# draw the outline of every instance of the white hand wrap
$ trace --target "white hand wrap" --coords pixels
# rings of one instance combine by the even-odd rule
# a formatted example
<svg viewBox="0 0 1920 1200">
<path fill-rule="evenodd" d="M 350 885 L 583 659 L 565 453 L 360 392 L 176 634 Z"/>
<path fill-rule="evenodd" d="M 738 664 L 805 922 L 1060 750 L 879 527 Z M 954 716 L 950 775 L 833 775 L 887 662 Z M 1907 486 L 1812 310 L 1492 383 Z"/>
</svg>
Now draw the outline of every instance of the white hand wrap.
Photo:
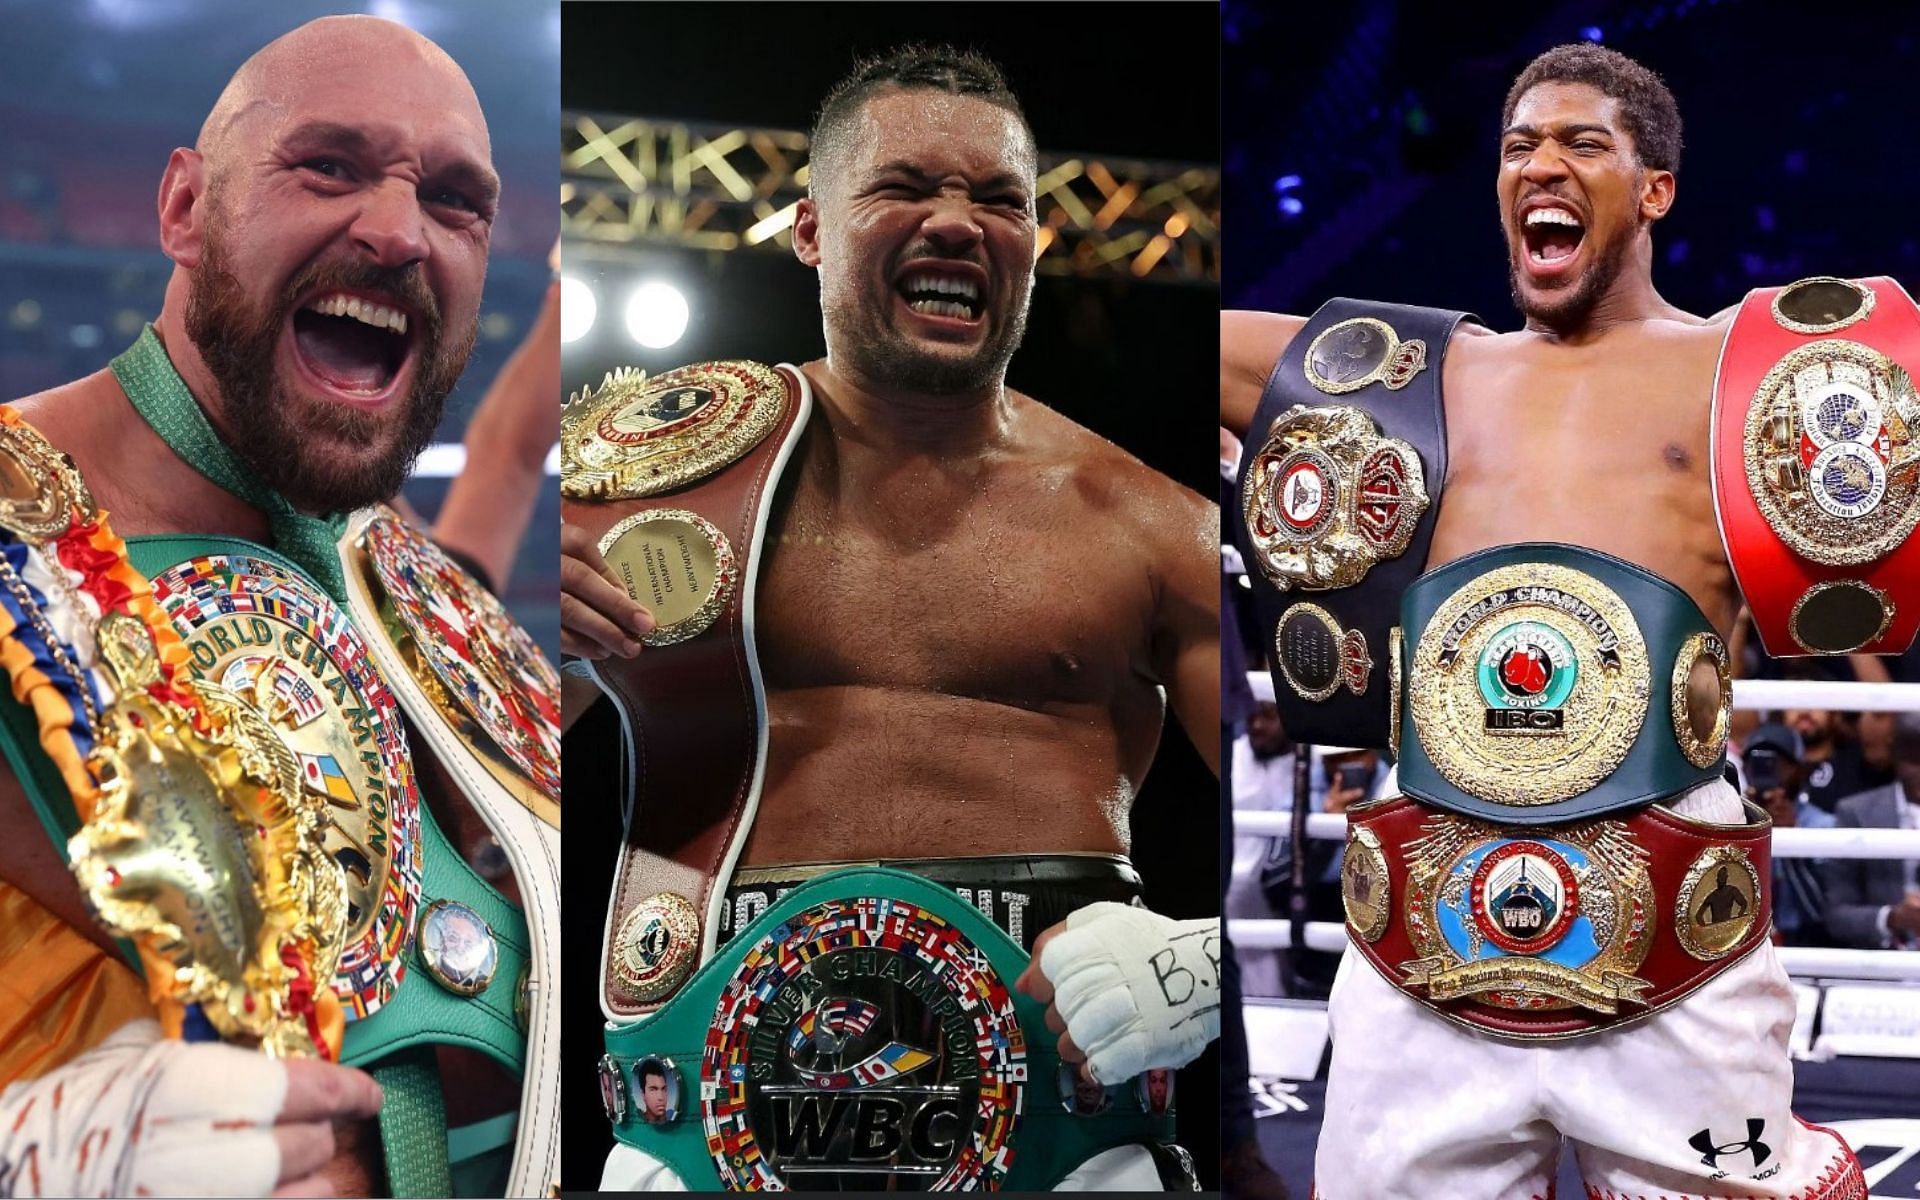
<svg viewBox="0 0 1920 1200">
<path fill-rule="evenodd" d="M 1180 922 L 1141 908 L 1103 901 L 1078 910 L 1067 919 L 1067 929 L 1050 940 L 1041 952 L 1041 967 L 1055 989 L 1055 1004 L 1075 1044 L 1086 1052 L 1094 1080 L 1109 1086 L 1121 1083 L 1148 1069 L 1179 1067 L 1198 1057 L 1219 1032 L 1220 924 L 1218 917 Z"/>
<path fill-rule="evenodd" d="M 85 1055 L 32 1081 L 16 1084 L 0 1093 L 0 1196 L 267 1196 L 274 1188 L 281 1163 L 273 1126 L 285 1100 L 287 1081 L 284 1066 L 262 1054 L 214 1043 L 186 1043 L 161 1038 L 156 1021 L 131 1021 Z"/>
</svg>

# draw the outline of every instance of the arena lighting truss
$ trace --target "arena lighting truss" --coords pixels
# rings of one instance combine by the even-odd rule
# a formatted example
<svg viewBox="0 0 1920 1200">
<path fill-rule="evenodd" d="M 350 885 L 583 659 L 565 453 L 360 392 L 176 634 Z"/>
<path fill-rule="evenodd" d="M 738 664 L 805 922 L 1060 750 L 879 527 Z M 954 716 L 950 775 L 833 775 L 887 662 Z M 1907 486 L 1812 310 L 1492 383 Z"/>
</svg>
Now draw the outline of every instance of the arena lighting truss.
<svg viewBox="0 0 1920 1200">
<path fill-rule="evenodd" d="M 566 237 L 609 244 L 644 242 L 715 251 L 772 250 L 790 253 L 795 206 L 806 188 L 807 139 L 804 133 L 565 112 L 562 117 L 562 231 Z M 1220 173 L 1209 165 L 1042 154 L 1037 193 L 1039 227 L 1037 272 L 1044 275 L 1136 278 L 1142 281 L 1218 285 L 1219 274 Z"/>
<path fill-rule="evenodd" d="M 1829 708 L 1844 711 L 1920 712 L 1920 684 L 1843 681 L 1735 680 L 1731 707 L 1736 709 Z M 1776 827 L 1771 838 L 1774 858 L 1920 859 L 1920 830 L 1845 827 L 1818 829 Z M 1920 954 L 1891 950 L 1779 946 L 1777 956 L 1792 976 L 1805 978 L 1920 981 Z M 1238 919 L 1227 922 L 1229 937 L 1238 948 L 1287 948 L 1294 944 L 1292 922 L 1284 919 Z M 1232 825 L 1236 836 L 1291 836 L 1294 817 L 1290 811 L 1235 809 Z M 1308 949 L 1339 953 L 1348 947 L 1346 927 L 1338 922 L 1302 922 L 1301 939 Z M 1315 813 L 1307 815 L 1304 832 L 1309 839 L 1344 840 L 1348 832 L 1344 815 Z M 1248 680 L 1258 699 L 1273 700 L 1271 676 L 1266 672 L 1248 672 Z"/>
</svg>

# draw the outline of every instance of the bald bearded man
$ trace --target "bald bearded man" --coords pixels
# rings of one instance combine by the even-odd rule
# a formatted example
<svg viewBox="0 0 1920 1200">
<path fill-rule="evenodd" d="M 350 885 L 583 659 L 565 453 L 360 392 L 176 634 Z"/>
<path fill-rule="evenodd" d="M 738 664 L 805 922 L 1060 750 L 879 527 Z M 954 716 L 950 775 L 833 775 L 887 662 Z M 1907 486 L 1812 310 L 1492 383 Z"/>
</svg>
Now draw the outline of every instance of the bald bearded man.
<svg viewBox="0 0 1920 1200">
<path fill-rule="evenodd" d="M 145 985 L 128 969 L 63 860 L 67 840 L 90 805 L 67 743 L 49 735 L 46 702 L 94 715 L 85 694 L 6 708 L 8 776 L 0 780 L 0 972 L 13 996 L 0 1031 L 0 1192 L 18 1195 L 539 1194 L 555 1179 L 557 1131 L 507 1171 L 508 1145 L 527 1044 L 528 920 L 462 861 L 487 826 L 509 841 L 405 674 L 363 604 L 376 575 L 401 613 L 410 611 L 390 564 L 432 581 L 429 601 L 481 624 L 506 617 L 493 600 L 389 512 L 346 516 L 394 495 L 432 434 L 472 347 L 499 190 L 484 114 L 462 69 L 433 42 L 386 20 L 340 16 L 307 24 L 260 50 L 234 74 L 191 148 L 170 155 L 157 199 L 162 247 L 175 264 L 158 320 L 107 370 L 17 402 L 0 455 L 47 493 L 31 466 L 37 445 L 65 452 L 92 494 L 74 518 L 137 598 L 151 591 L 161 644 L 176 634 L 187 651 L 175 677 L 251 687 L 325 804 L 325 853 L 340 869 L 348 905 L 341 961 L 322 1011 L 337 1003 L 347 1021 L 341 1057 L 372 1072 L 160 1037 Z M 114 599 L 62 613 L 59 581 L 23 595 L 1 652 L 21 698 L 33 683 L 10 652 L 39 628 L 82 667 L 95 646 L 88 620 Z M 506 634 L 505 710 L 554 714 L 530 646 Z M 25 587 L 39 557 L 69 547 L 20 536 L 4 546 Z M 482 1152 L 448 1164 L 448 1128 L 465 1123 L 493 1132 L 455 1139 Z M 478 715 L 525 780 L 541 776 Z M 360 576 L 339 549 L 356 532 L 368 565 Z M 152 984 L 164 1022 L 166 983 Z"/>
</svg>

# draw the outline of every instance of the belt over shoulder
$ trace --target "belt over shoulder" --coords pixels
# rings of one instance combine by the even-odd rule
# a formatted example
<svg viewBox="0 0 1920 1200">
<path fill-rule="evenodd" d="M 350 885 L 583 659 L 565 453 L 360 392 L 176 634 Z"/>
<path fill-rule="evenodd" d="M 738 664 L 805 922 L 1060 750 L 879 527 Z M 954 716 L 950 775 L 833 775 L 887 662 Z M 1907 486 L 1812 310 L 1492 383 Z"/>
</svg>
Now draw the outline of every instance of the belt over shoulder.
<svg viewBox="0 0 1920 1200">
<path fill-rule="evenodd" d="M 1261 628 L 1274 664 L 1276 702 L 1289 735 L 1301 742 L 1354 746 L 1386 746 L 1388 721 L 1387 648 L 1401 594 L 1423 568 L 1447 467 L 1441 366 L 1448 344 L 1465 313 L 1339 298 L 1322 305 L 1281 356 L 1266 383 L 1245 447 L 1229 529 L 1248 569 Z"/>
</svg>

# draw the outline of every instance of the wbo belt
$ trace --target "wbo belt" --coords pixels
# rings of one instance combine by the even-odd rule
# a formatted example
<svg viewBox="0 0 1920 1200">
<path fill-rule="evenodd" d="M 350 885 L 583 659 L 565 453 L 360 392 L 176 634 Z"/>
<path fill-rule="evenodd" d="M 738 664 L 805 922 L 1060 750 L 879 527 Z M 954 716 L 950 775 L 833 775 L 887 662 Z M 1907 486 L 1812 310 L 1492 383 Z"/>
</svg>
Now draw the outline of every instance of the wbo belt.
<svg viewBox="0 0 1920 1200">
<path fill-rule="evenodd" d="M 1439 808 L 1479 819 L 1518 825 L 1550 824 L 1633 810 L 1721 776 L 1730 715 L 1731 681 L 1726 647 L 1687 594 L 1648 571 L 1600 552 L 1556 543 L 1523 543 L 1484 549 L 1424 575 L 1407 591 L 1389 649 L 1393 702 L 1394 747 L 1402 791 Z"/>
<path fill-rule="evenodd" d="M 1352 810 L 1342 869 L 1343 898 L 1352 941 L 1388 982 L 1453 1021 L 1509 1037 L 1554 1038 L 1584 1034 L 1645 1016 L 1683 998 L 1766 940 L 1771 928 L 1770 823 L 1763 811 L 1747 803 L 1748 824 L 1728 826 L 1695 821 L 1655 806 L 1634 814 L 1545 829 L 1485 823 L 1432 809 L 1404 795 Z"/>
<path fill-rule="evenodd" d="M 1716 510 L 1729 559 L 1768 654 L 1904 653 L 1920 629 L 1920 542 L 1911 537 L 1920 519 L 1920 404 L 1909 371 L 1920 367 L 1920 310 L 1895 280 L 1883 277 L 1860 280 L 1816 277 L 1748 293 L 1728 332 L 1717 369 L 1712 410 L 1712 471 Z"/>
<path fill-rule="evenodd" d="M 872 867 L 832 873 L 790 891 L 733 938 L 662 1009 L 634 1023 L 608 1027 L 600 1074 L 603 1103 L 617 1139 L 667 1164 L 690 1190 L 891 1185 L 909 1190 L 1044 1190 L 1105 1147 L 1172 1139 L 1172 1072 L 1148 1072 L 1133 1084 L 1104 1089 L 1082 1083 L 1058 1057 L 1040 1005 L 1012 988 L 1028 957 L 981 913 L 947 887 L 900 871 Z"/>
<path fill-rule="evenodd" d="M 1281 355 L 1264 387 L 1237 477 L 1240 503 L 1229 505 L 1231 535 L 1246 564 L 1261 628 L 1275 665 L 1276 702 L 1289 735 L 1299 742 L 1385 747 L 1389 709 L 1385 648 L 1403 590 L 1423 568 L 1447 467 L 1441 364 L 1463 313 L 1337 298 L 1322 305 Z"/>
<path fill-rule="evenodd" d="M 810 388 L 799 369 L 732 361 L 700 364 L 649 377 L 625 370 L 573 398 L 562 415 L 563 519 L 584 529 L 631 595 L 654 612 L 656 628 L 639 639 L 650 648 L 635 658 L 581 664 L 616 707 L 622 720 L 627 841 L 618 866 L 608 910 L 601 971 L 601 1010 L 616 1022 L 653 1012 L 669 999 L 713 949 L 724 881 L 751 828 L 760 793 L 768 734 L 764 692 L 755 644 L 752 605 L 773 492 L 805 429 L 811 406 Z"/>
</svg>

